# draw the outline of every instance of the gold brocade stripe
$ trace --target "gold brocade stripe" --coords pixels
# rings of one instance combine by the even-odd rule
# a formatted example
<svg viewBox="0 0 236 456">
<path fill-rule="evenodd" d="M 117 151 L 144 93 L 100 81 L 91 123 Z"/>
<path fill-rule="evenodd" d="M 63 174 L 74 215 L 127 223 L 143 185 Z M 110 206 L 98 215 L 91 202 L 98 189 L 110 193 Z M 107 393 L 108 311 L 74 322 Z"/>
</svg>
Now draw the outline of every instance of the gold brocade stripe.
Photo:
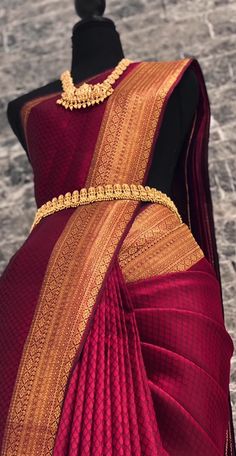
<svg viewBox="0 0 236 456">
<path fill-rule="evenodd" d="M 61 412 L 61 408 L 69 373 L 76 355 L 81 348 L 81 341 L 89 325 L 90 320 L 98 294 L 118 243 L 122 236 L 140 201 L 119 200 L 117 201 L 106 201 L 78 207 L 73 212 L 66 226 L 57 241 L 50 257 L 30 330 L 25 344 L 11 401 L 4 437 L 2 456 L 47 456 L 51 455 Z M 166 96 L 178 77 L 189 63 L 191 58 L 170 62 L 143 62 L 138 65 L 121 81 L 112 95 L 108 98 L 93 157 L 88 176 L 85 183 L 86 187 L 126 182 L 130 184 L 137 182 L 142 184 L 147 167 L 156 128 L 159 129 L 160 116 Z"/>
<path fill-rule="evenodd" d="M 150 205 L 137 215 L 123 243 L 118 256 L 120 265 L 125 278 L 127 282 L 145 279 L 162 274 L 187 270 L 204 256 L 203 252 L 195 240 L 191 232 L 186 224 L 180 222 L 177 218 L 168 208 L 157 205 Z"/>
</svg>

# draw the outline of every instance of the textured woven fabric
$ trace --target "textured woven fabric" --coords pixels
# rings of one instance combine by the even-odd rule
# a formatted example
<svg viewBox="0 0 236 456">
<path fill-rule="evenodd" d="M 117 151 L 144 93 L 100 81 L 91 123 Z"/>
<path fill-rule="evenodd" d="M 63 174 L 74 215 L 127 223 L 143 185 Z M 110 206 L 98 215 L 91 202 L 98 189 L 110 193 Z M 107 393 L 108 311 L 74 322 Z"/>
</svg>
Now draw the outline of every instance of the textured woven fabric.
<svg viewBox="0 0 236 456">
<path fill-rule="evenodd" d="M 145 184 L 153 144 L 157 140 L 168 97 L 190 63 L 196 71 L 200 85 L 200 104 L 187 149 L 181 158 L 182 171 L 175 177 L 173 189 L 184 224 L 168 208 L 152 209 L 135 201 L 107 201 L 56 212 L 40 221 L 10 260 L 0 279 L 1 326 L 0 331 L 0 446 L 2 456 L 122 456 L 234 456 L 232 420 L 229 398 L 230 362 L 234 348 L 232 340 L 224 325 L 222 298 L 206 167 L 209 112 L 205 87 L 200 68 L 195 59 L 169 62 L 133 62 L 116 82 L 113 95 L 92 109 L 68 112 L 56 104 L 57 95 L 31 101 L 24 108 L 22 118 L 34 175 L 35 195 L 37 207 L 55 196 L 86 186 L 121 182 Z M 103 72 L 92 81 L 99 82 L 107 74 Z"/>
</svg>

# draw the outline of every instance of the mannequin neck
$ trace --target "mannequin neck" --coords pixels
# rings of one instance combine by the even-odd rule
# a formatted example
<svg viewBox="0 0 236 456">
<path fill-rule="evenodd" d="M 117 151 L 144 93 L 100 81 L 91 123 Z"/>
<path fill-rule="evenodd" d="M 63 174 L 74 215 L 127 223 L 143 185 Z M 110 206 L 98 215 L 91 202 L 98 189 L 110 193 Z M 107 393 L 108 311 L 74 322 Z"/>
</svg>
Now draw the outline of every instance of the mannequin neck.
<svg viewBox="0 0 236 456">
<path fill-rule="evenodd" d="M 81 20 L 73 27 L 72 42 L 72 59 L 71 72 L 74 82 L 78 82 L 102 72 L 108 69 L 115 67 L 124 56 L 122 47 L 119 35 L 112 20 L 98 16 L 92 16 L 91 18 Z"/>
</svg>

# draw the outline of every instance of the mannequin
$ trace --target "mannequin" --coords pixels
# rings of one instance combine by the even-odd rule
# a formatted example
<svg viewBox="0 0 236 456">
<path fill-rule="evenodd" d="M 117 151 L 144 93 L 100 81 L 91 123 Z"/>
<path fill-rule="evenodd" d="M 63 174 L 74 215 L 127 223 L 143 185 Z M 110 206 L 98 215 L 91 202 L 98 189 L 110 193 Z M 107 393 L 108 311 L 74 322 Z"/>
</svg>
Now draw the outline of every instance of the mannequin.
<svg viewBox="0 0 236 456">
<path fill-rule="evenodd" d="M 175 88 L 169 99 L 159 136 L 154 147 L 153 157 L 145 185 L 155 187 L 168 195 L 172 198 L 171 186 L 174 173 L 182 147 L 189 134 L 198 101 L 199 89 L 196 77 L 192 69 L 188 69 Z M 71 74 L 74 81 L 76 83 L 116 66 L 124 55 L 119 35 L 112 20 L 102 16 L 105 9 L 105 0 L 95 0 L 88 3 L 86 0 L 75 0 L 75 9 L 81 20 L 74 25 L 72 37 L 72 55 Z M 61 91 L 61 81 L 58 79 L 19 97 L 9 102 L 7 110 L 7 115 L 10 126 L 27 153 L 26 143 L 20 120 L 21 109 L 25 103 L 37 97 Z"/>
<path fill-rule="evenodd" d="M 4 371 L 0 385 L 0 423 L 0 453 L 40 455 L 51 454 L 66 454 L 69 447 L 81 456 L 89 448 L 102 454 L 111 448 L 125 447 L 128 454 L 159 455 L 186 454 L 233 455 L 234 436 L 229 389 L 230 360 L 234 349 L 233 342 L 225 327 L 219 268 L 207 166 L 208 139 L 210 112 L 204 78 L 197 60 L 192 58 L 169 62 L 152 65 L 143 61 L 140 70 L 117 91 L 113 102 L 91 112 L 70 113 L 57 109 L 55 102 L 62 89 L 60 78 L 9 102 L 7 113 L 10 125 L 28 154 L 35 172 L 35 202 L 51 212 L 29 235 L 8 264 L 0 280 L 0 297 L 3 322 L 0 332 Z M 81 19 L 73 28 L 71 73 L 75 84 L 94 76 L 108 75 L 124 56 L 119 36 L 112 21 L 103 17 L 105 0 L 76 0 L 75 7 Z M 173 212 L 164 195 L 156 205 L 146 199 L 147 206 L 142 210 L 140 200 L 92 202 L 74 210 L 74 204 L 63 206 L 63 202 L 75 203 L 78 187 L 118 183 L 116 179 L 124 178 L 128 184 L 144 178 L 146 184 L 168 194 L 174 202 L 180 199 Z M 164 111 L 164 116 L 156 144 L 150 149 L 155 125 Z M 147 87 L 156 91 L 156 97 L 146 97 Z M 158 113 L 160 93 L 166 103 Z M 28 122 L 28 115 L 34 102 L 40 108 L 33 111 Z M 142 110 L 136 97 L 138 89 L 142 95 Z M 164 82 L 173 92 L 162 91 Z M 28 139 L 24 136 L 23 122 L 25 122 Z M 39 98 L 46 95 L 45 105 Z M 193 63 L 187 69 L 186 60 Z M 185 223 L 178 217 L 177 208 Z"/>
</svg>

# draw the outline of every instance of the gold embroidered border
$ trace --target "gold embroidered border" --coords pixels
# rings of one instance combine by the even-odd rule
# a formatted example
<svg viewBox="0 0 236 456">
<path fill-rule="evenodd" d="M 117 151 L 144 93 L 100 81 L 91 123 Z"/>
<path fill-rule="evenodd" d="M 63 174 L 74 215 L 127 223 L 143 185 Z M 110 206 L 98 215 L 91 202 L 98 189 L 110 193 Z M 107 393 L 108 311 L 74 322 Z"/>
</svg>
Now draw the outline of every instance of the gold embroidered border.
<svg viewBox="0 0 236 456">
<path fill-rule="evenodd" d="M 46 96 L 44 97 L 39 97 L 30 101 L 26 102 L 21 109 L 20 113 L 20 117 L 23 130 L 27 147 L 28 151 L 29 151 L 28 139 L 27 132 L 27 126 L 28 118 L 32 108 L 46 98 L 48 97 Z"/>
<path fill-rule="evenodd" d="M 143 183 L 143 179 L 148 162 L 155 132 L 159 127 L 160 114 L 167 94 L 179 75 L 190 59 L 183 59 L 178 61 L 168 62 L 141 62 L 119 85 L 108 101 L 109 107 L 105 112 L 87 180 L 87 186 L 98 186 L 119 181 L 137 184 Z"/>
<path fill-rule="evenodd" d="M 50 258 L 29 334 L 26 341 L 10 406 L 4 438 L 3 455 L 47 456 L 51 455 L 60 416 L 61 407 L 69 372 L 92 313 L 95 302 L 116 247 L 139 202 L 138 201 L 119 201 L 100 202 L 76 208 L 55 245 Z M 115 183 L 119 180 L 124 182 L 142 184 L 149 158 L 154 134 L 167 93 L 190 59 L 171 62 L 143 62 L 138 65 L 119 84 L 107 103 L 89 174 L 85 184 L 86 187 Z"/>
<path fill-rule="evenodd" d="M 125 278 L 127 282 L 131 282 L 142 279 L 146 279 L 156 275 L 187 270 L 204 256 L 203 252 L 195 240 L 187 225 L 181 223 L 178 219 L 168 208 L 157 205 L 150 205 L 137 215 L 123 243 L 118 256 L 120 265 Z"/>
</svg>

